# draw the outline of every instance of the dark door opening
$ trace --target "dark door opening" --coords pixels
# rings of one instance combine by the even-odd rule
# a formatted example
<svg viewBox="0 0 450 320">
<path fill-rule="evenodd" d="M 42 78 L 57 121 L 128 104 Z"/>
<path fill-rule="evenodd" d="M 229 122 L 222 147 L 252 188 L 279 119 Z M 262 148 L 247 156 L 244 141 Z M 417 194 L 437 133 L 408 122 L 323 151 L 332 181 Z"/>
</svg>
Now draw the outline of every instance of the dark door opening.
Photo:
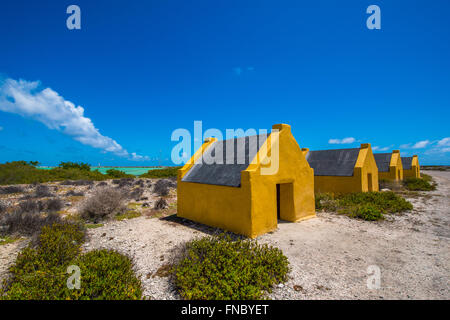
<svg viewBox="0 0 450 320">
<path fill-rule="evenodd" d="M 292 221 L 295 217 L 293 183 L 284 183 L 276 185 L 277 199 L 277 219 Z"/>
<path fill-rule="evenodd" d="M 368 191 L 371 192 L 373 191 L 372 175 L 371 173 L 368 173 L 367 178 L 368 182 L 367 180 L 368 184 Z"/>
<path fill-rule="evenodd" d="M 277 199 L 277 219 L 280 219 L 280 184 L 278 184 L 276 185 Z"/>
</svg>

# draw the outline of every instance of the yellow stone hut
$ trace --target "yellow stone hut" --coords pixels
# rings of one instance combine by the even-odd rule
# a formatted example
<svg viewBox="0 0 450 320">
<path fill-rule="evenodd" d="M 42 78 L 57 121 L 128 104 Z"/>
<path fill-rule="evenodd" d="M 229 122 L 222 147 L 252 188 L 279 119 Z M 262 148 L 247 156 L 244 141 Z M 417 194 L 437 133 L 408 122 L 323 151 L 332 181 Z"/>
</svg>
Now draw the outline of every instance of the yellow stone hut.
<svg viewBox="0 0 450 320">
<path fill-rule="evenodd" d="M 315 216 L 314 190 L 314 179 L 313 172 L 291 132 L 290 126 L 285 124 L 276 124 L 269 135 L 258 135 L 219 141 L 215 139 L 207 139 L 201 147 L 186 164 L 178 172 L 177 190 L 178 194 L 177 209 L 178 216 L 211 226 L 220 228 L 253 238 L 277 228 L 278 219 L 294 222 L 310 218 Z M 225 160 L 220 163 L 220 155 Z"/>
<path fill-rule="evenodd" d="M 375 153 L 374 155 L 378 169 L 379 173 L 378 175 L 380 180 L 403 180 L 403 169 L 402 162 L 399 150 L 393 150 L 392 153 Z"/>
<path fill-rule="evenodd" d="M 420 167 L 417 154 L 412 156 L 413 157 L 401 157 L 402 164 L 403 168 L 403 178 L 409 178 L 411 177 L 416 178 L 420 178 Z"/>
<path fill-rule="evenodd" d="M 378 169 L 372 151 L 370 144 L 361 144 L 360 148 L 338 149 L 327 150 L 309 151 L 309 149 L 301 149 L 314 172 L 314 188 L 316 193 L 346 193 L 359 192 L 378 191 Z"/>
</svg>

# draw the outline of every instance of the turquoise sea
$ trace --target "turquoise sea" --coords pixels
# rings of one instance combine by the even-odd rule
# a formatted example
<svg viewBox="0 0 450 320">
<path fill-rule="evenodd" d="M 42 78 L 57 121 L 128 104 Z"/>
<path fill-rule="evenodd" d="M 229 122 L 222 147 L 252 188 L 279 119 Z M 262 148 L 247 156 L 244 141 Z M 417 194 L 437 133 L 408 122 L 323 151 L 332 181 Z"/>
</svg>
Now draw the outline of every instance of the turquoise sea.
<svg viewBox="0 0 450 320">
<path fill-rule="evenodd" d="M 122 171 L 127 174 L 138 175 L 140 175 L 146 173 L 150 170 L 157 170 L 162 168 L 156 167 L 113 167 L 115 168 L 109 167 L 91 167 L 91 171 L 97 170 L 102 173 L 105 174 L 107 170 L 112 169 L 114 169 Z M 42 166 L 37 168 L 47 170 L 52 169 L 55 167 Z"/>
</svg>

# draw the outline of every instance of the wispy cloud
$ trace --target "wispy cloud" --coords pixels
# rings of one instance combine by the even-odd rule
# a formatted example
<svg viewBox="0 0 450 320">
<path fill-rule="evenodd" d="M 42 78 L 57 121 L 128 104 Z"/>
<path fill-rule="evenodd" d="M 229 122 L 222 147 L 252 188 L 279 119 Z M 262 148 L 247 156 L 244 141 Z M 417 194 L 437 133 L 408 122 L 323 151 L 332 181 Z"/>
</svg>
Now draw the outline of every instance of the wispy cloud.
<svg viewBox="0 0 450 320">
<path fill-rule="evenodd" d="M 438 154 L 449 153 L 450 151 L 450 137 L 446 137 L 439 140 L 424 140 L 413 143 L 404 144 L 400 145 L 400 149 L 425 149 L 424 154 L 434 155 Z"/>
<path fill-rule="evenodd" d="M 445 137 L 447 138 L 444 138 L 438 141 L 437 144 L 439 146 L 450 146 L 450 137 Z"/>
<path fill-rule="evenodd" d="M 385 147 L 376 146 L 372 147 L 372 150 L 375 151 L 386 151 L 392 148 L 394 146 L 392 145 Z"/>
<path fill-rule="evenodd" d="M 350 144 L 355 142 L 356 140 L 355 138 L 351 137 L 346 137 L 348 138 L 338 139 L 329 139 L 328 143 L 331 144 Z"/>
<path fill-rule="evenodd" d="M 110 152 L 122 157 L 126 157 L 132 160 L 147 160 L 147 157 L 134 154 L 130 154 L 112 138 L 102 135 L 94 125 L 91 119 L 84 116 L 84 109 L 65 99 L 56 92 L 50 88 L 40 89 L 40 81 L 35 81 L 31 82 L 23 80 L 6 79 L 0 82 L 0 111 L 12 113 L 36 120 L 42 123 L 50 129 L 57 130 L 69 136 L 83 144 L 87 145 L 100 149 L 105 152 Z"/>
<path fill-rule="evenodd" d="M 409 143 L 410 144 L 404 144 L 400 145 L 400 148 L 407 149 L 421 149 L 426 147 L 432 143 L 431 141 L 427 140 L 422 140 L 424 141 L 420 141 L 413 144 Z"/>
<path fill-rule="evenodd" d="M 3 131 L 4 128 L 1 126 L 0 127 L 0 131 Z"/>
</svg>

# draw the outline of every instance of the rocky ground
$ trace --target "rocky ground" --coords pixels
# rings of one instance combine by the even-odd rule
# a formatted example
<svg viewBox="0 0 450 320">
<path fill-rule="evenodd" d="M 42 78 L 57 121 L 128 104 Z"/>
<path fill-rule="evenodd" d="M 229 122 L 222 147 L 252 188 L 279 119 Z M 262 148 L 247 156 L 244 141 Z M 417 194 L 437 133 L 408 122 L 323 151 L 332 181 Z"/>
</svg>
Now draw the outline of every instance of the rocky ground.
<svg viewBox="0 0 450 320">
<path fill-rule="evenodd" d="M 281 249 L 288 258 L 292 269 L 288 282 L 274 289 L 271 298 L 276 299 L 449 299 L 450 258 L 450 172 L 431 171 L 426 173 L 431 175 L 438 184 L 437 190 L 430 192 L 410 192 L 404 195 L 414 206 L 414 210 L 401 215 L 390 216 L 384 221 L 372 222 L 353 219 L 332 213 L 318 213 L 316 218 L 297 223 L 280 222 L 278 229 L 257 239 L 260 243 L 268 243 Z M 146 296 L 152 299 L 178 299 L 166 273 L 174 248 L 186 241 L 220 231 L 175 217 L 174 205 L 160 213 L 147 209 L 141 209 L 145 213 L 140 217 L 128 220 L 107 222 L 101 227 L 88 230 L 89 239 L 84 246 L 84 250 L 103 248 L 115 249 L 130 256 L 135 264 L 135 269 L 142 279 Z M 0 246 L 0 278 L 5 275 L 5 266 L 12 262 L 24 242 L 18 241 L 13 243 Z M 380 287 L 368 289 L 367 283 L 372 270 L 380 270 Z M 140 208 L 145 201 L 152 203 L 157 199 L 149 190 L 143 196 L 146 200 L 138 201 Z M 176 195 L 172 192 L 169 203 L 174 204 Z M 75 209 L 72 203 L 68 211 Z"/>
</svg>

